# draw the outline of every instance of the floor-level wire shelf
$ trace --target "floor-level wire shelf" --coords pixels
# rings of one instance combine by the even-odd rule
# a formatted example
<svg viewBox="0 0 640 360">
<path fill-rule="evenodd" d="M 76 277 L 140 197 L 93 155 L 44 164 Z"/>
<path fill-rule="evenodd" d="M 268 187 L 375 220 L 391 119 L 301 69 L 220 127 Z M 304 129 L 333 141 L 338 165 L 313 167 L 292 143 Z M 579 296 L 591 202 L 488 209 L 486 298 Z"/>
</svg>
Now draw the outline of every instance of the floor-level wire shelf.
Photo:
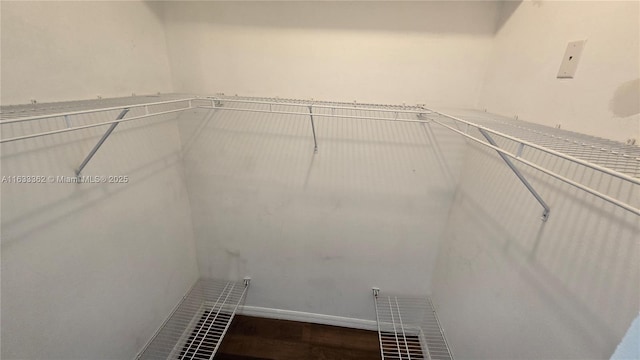
<svg viewBox="0 0 640 360">
<path fill-rule="evenodd" d="M 238 309 L 244 301 L 249 285 L 249 278 L 237 282 L 209 279 L 200 279 L 176 308 L 136 359 L 169 359 L 174 360 L 213 359 Z"/>
<path fill-rule="evenodd" d="M 426 297 L 411 297 L 380 294 L 378 290 L 374 288 L 374 297 L 381 355 L 383 360 L 417 360 L 421 359 L 440 360 L 452 360 L 453 356 L 450 350 L 430 299 Z"/>
</svg>

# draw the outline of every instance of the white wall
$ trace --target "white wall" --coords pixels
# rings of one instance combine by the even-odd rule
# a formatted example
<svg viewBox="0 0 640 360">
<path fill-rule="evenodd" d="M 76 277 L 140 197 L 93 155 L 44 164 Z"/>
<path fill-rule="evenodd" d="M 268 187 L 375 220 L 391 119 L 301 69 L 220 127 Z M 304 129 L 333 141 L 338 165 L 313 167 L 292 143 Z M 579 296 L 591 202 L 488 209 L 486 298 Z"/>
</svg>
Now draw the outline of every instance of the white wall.
<svg viewBox="0 0 640 360">
<path fill-rule="evenodd" d="M 189 203 L 179 153 L 181 146 L 176 123 L 167 118 L 121 124 L 85 169 L 84 175 L 128 175 L 131 182 L 125 184 L 2 184 L 1 257 L 2 288 L 1 357 L 6 359 L 129 359 L 134 357 L 198 277 Z M 1 67 L 3 104 L 68 100 L 172 91 L 171 80 L 162 22 L 156 13 L 158 5 L 139 2 L 12 2 L 2 1 Z M 2 176 L 37 175 L 69 177 L 106 129 L 100 128 L 5 144 L 1 148 Z M 2 126 L 2 138 L 64 127 L 64 119 L 57 118 L 50 121 Z M 115 119 L 117 111 L 72 119 L 79 124 Z M 141 110 L 132 110 L 127 116 L 139 115 Z"/>
<path fill-rule="evenodd" d="M 185 167 L 196 239 L 200 273 L 205 276 L 239 279 L 248 274 L 253 278 L 246 305 L 358 319 L 375 320 L 370 288 L 376 285 L 387 291 L 421 294 L 429 293 L 432 271 L 458 174 L 464 143 L 457 137 L 440 128 L 411 123 L 395 124 L 374 121 L 316 118 L 319 150 L 314 156 L 309 116 L 268 115 L 243 112 L 219 111 L 207 122 L 204 111 L 182 115 L 180 126 L 186 150 Z M 288 112 L 307 108 L 286 108 Z"/>
<path fill-rule="evenodd" d="M 159 118 L 121 124 L 84 169 L 84 176 L 125 175 L 131 180 L 125 184 L 24 184 L 2 183 L 2 241 L 1 245 L 2 297 L 2 359 L 131 359 L 135 356 L 198 277 L 189 203 L 179 151 L 181 145 L 177 126 L 170 114 Z M 74 171 L 105 130 L 101 127 L 57 135 L 2 144 L 2 176 L 24 175 L 73 176 Z M 64 119 L 56 118 L 38 125 L 15 124 L 3 126 L 3 137 L 64 127 Z M 82 123 L 114 119 L 117 111 L 73 120 Z M 130 111 L 129 116 L 142 115 L 143 109 Z"/>
<path fill-rule="evenodd" d="M 326 99 L 330 100 L 412 104 L 428 102 L 432 104 L 476 105 L 488 63 L 496 22 L 498 4 L 491 2 L 185 2 L 167 2 L 164 9 L 167 38 L 175 91 L 212 94 L 219 92 L 244 95 Z"/>
<path fill-rule="evenodd" d="M 560 124 L 562 128 L 605 138 L 621 141 L 633 138 L 640 142 L 640 3 L 636 1 L 549 1 L 541 0 L 518 3 L 506 3 L 503 7 L 503 25 L 496 35 L 487 78 L 480 97 L 480 107 L 486 107 L 488 111 L 512 116 L 517 114 L 520 119 L 554 126 Z M 556 79 L 557 73 L 568 42 L 583 39 L 587 41 L 574 79 Z"/>
<path fill-rule="evenodd" d="M 537 174 L 529 174 L 553 207 L 550 221 L 539 222 L 539 207 L 494 153 L 468 149 L 461 185 L 455 192 L 465 145 L 445 130 L 417 125 L 328 120 L 317 120 L 320 151 L 314 156 L 308 119 L 258 117 L 221 112 L 203 123 L 203 109 L 182 114 L 179 127 L 171 120 L 120 127 L 87 168 L 88 175 L 126 174 L 132 179 L 128 185 L 2 184 L 2 358 L 132 358 L 198 275 L 228 278 L 254 277 L 246 305 L 372 320 L 370 286 L 410 293 L 432 293 L 457 358 L 607 358 L 638 309 L 638 220 L 622 211 Z M 2 1 L 2 104 L 102 97 L 161 91 L 234 94 L 396 103 L 477 106 L 529 120 L 620 140 L 638 135 L 636 83 L 638 76 L 638 3 L 557 3 L 544 1 L 500 5 L 490 2 L 366 3 L 230 3 L 50 2 L 16 3 Z M 2 175 L 69 175 L 102 133 L 96 130 L 3 145 Z M 567 41 L 589 39 L 575 80 L 554 78 Z M 26 130 L 18 126 L 4 132 L 3 137 Z M 183 174 L 179 151 L 185 151 Z"/>
<path fill-rule="evenodd" d="M 102 1 L 98 2 L 36 1 L 32 2 L 1 1 L 1 66 L 2 88 L 0 102 L 5 105 L 29 103 L 31 99 L 43 102 L 114 97 L 172 91 L 171 78 L 163 25 L 157 9 L 161 4 L 147 3 L 139 1 Z"/>
<path fill-rule="evenodd" d="M 544 175 L 519 166 L 552 209 L 547 223 L 540 221 L 541 207 L 495 152 L 473 145 L 468 149 L 461 179 L 449 217 L 432 282 L 435 305 L 457 359 L 608 359 L 640 309 L 640 244 L 638 240 L 640 221 L 637 216 Z M 524 155 L 571 178 L 578 178 L 605 193 L 615 194 L 636 207 L 640 206 L 640 192 L 637 188 L 537 153 L 529 151 Z"/>
</svg>

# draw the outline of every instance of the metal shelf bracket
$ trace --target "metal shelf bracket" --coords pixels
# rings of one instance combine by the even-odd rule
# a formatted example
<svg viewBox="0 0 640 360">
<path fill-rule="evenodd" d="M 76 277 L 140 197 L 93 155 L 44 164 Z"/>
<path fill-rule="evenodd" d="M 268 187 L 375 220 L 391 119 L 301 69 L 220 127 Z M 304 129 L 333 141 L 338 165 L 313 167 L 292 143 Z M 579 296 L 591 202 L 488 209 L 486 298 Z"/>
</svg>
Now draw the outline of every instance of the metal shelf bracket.
<svg viewBox="0 0 640 360">
<path fill-rule="evenodd" d="M 540 204 L 543 208 L 543 212 L 541 218 L 543 222 L 548 220 L 550 209 L 546 203 L 538 193 L 528 181 L 526 178 L 507 156 L 500 152 L 497 152 L 498 154 L 530 192 Z M 480 132 L 486 139 L 490 144 L 496 147 L 499 147 L 493 138 L 482 128 L 477 128 Z M 524 144 L 520 143 L 517 154 L 520 156 L 523 150 Z"/>
<path fill-rule="evenodd" d="M 93 148 L 82 162 L 75 172 L 76 176 L 79 176 L 84 168 L 88 163 L 117 126 L 120 122 L 116 122 L 111 124 L 107 130 L 98 142 Z M 115 120 L 119 120 L 123 119 L 125 115 L 129 112 L 129 108 L 124 108 Z"/>
<path fill-rule="evenodd" d="M 312 106 L 307 107 L 309 108 L 310 118 L 313 136 L 314 142 L 314 153 L 316 153 L 318 152 L 318 148 L 316 136 L 314 121 L 313 111 Z"/>
</svg>

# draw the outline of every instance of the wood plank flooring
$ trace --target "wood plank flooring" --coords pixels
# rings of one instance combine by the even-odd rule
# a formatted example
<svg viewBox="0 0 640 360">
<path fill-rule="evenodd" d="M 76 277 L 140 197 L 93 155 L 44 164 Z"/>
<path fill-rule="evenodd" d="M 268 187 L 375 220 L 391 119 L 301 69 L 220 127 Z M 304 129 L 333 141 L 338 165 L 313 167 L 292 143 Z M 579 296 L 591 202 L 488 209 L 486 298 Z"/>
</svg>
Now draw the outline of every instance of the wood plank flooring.
<svg viewBox="0 0 640 360">
<path fill-rule="evenodd" d="M 216 355 L 215 360 L 377 360 L 381 359 L 377 332 L 298 322 L 242 316 L 237 315 L 234 319 Z"/>
</svg>

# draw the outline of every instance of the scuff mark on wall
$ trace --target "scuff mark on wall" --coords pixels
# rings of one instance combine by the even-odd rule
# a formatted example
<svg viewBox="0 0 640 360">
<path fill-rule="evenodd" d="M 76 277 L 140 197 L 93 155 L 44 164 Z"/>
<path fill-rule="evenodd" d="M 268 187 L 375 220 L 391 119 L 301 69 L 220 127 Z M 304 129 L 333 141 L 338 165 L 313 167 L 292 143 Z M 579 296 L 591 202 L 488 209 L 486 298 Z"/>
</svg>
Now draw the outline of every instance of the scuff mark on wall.
<svg viewBox="0 0 640 360">
<path fill-rule="evenodd" d="M 613 114 L 618 117 L 628 117 L 640 113 L 640 78 L 622 83 L 616 90 L 609 104 L 609 107 Z"/>
<path fill-rule="evenodd" d="M 225 248 L 223 249 L 226 254 L 226 260 L 228 264 L 228 275 L 227 275 L 229 279 L 240 279 L 247 275 L 247 259 L 243 257 L 239 250 L 234 250 Z"/>
</svg>

